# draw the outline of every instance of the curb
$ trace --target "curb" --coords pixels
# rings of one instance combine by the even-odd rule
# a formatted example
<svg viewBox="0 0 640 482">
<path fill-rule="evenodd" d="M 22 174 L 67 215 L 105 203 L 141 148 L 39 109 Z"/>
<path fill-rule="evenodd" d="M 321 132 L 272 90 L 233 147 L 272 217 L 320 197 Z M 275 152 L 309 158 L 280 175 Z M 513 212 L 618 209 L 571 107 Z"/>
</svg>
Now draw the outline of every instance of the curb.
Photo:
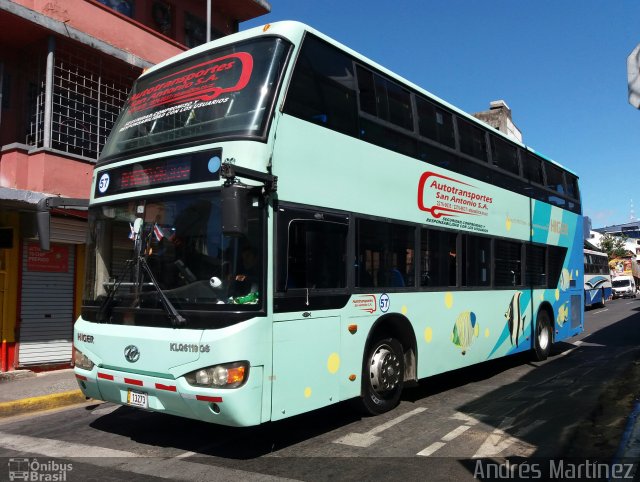
<svg viewBox="0 0 640 482">
<path fill-rule="evenodd" d="M 70 391 L 47 395 L 0 403 L 0 418 L 2 418 L 29 413 L 57 408 L 69 405 L 83 403 L 88 400 L 79 389 Z"/>
</svg>

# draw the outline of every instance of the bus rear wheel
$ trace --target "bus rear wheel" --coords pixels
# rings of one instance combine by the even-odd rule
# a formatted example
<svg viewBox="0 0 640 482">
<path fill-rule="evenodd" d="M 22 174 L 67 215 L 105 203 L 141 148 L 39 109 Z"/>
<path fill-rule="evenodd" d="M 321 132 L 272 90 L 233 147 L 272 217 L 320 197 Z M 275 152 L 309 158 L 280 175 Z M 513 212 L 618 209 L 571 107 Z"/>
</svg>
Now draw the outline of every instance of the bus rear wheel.
<svg viewBox="0 0 640 482">
<path fill-rule="evenodd" d="M 548 313 L 545 311 L 539 311 L 536 322 L 536 331 L 534 351 L 536 360 L 541 361 L 546 360 L 549 354 L 552 342 L 552 337 L 551 322 Z"/>
<path fill-rule="evenodd" d="M 369 345 L 363 363 L 361 408 L 369 415 L 378 415 L 393 409 L 399 402 L 403 386 L 404 374 L 404 359 L 402 347 L 399 341 L 393 338 L 379 338 Z"/>
</svg>

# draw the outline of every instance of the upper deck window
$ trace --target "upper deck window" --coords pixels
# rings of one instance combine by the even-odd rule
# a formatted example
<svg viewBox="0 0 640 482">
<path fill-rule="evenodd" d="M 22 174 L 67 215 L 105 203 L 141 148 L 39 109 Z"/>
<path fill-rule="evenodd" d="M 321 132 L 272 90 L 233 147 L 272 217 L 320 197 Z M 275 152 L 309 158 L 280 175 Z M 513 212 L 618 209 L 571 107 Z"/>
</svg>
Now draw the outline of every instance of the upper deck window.
<svg viewBox="0 0 640 482">
<path fill-rule="evenodd" d="M 460 141 L 460 148 L 462 152 L 478 159 L 485 161 L 487 160 L 487 154 L 485 132 L 480 128 L 460 118 L 457 119 Z"/>
<path fill-rule="evenodd" d="M 128 100 L 102 152 L 101 160 L 163 149 L 170 144 L 174 147 L 187 145 L 200 140 L 213 140 L 235 138 L 264 138 L 274 99 L 290 46 L 284 40 L 268 37 L 250 40 L 199 54 L 184 61 L 169 65 L 141 78 L 135 83 Z"/>
</svg>

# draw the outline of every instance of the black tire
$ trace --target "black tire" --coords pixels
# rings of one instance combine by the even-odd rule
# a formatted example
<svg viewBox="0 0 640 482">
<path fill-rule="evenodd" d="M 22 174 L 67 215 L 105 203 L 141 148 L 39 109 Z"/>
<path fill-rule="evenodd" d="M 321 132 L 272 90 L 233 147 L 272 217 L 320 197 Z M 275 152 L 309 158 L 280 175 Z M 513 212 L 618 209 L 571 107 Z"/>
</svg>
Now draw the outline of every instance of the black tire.
<svg viewBox="0 0 640 482">
<path fill-rule="evenodd" d="M 603 287 L 602 291 L 602 295 L 601 297 L 602 301 L 600 303 L 600 307 L 604 308 L 606 305 L 605 291 Z"/>
<path fill-rule="evenodd" d="M 373 341 L 367 348 L 363 362 L 361 407 L 365 414 L 376 415 L 384 413 L 396 407 L 399 402 L 403 386 L 404 372 L 404 359 L 402 346 L 399 341 L 393 338 L 380 338 Z"/>
<path fill-rule="evenodd" d="M 553 336 L 551 325 L 551 321 L 547 312 L 542 309 L 538 314 L 536 322 L 535 333 L 535 344 L 534 348 L 535 358 L 538 361 L 546 360 L 550 352 Z"/>
</svg>

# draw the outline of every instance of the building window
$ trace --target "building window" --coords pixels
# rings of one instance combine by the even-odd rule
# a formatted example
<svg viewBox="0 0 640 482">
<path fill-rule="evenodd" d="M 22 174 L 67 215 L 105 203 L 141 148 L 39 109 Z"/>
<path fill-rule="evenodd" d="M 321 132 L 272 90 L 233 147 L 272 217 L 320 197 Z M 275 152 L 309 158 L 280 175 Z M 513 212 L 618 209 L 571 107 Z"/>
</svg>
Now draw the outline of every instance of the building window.
<svg viewBox="0 0 640 482">
<path fill-rule="evenodd" d="M 102 4 L 111 8 L 119 13 L 131 18 L 133 17 L 134 1 L 132 0 L 97 0 Z"/>
<path fill-rule="evenodd" d="M 96 160 L 126 100 L 129 90 L 139 72 L 129 67 L 122 69 L 109 65 L 98 57 L 86 55 L 84 51 L 67 46 L 62 46 L 55 51 L 55 61 L 53 73 L 52 110 L 50 145 L 44 145 L 44 115 L 45 81 L 44 76 L 45 58 L 41 58 L 39 63 L 32 65 L 32 73 L 28 88 L 29 104 L 29 123 L 27 127 L 26 143 L 31 146 L 52 148 L 56 150 Z"/>
<path fill-rule="evenodd" d="M 184 12 L 184 22 L 185 44 L 187 47 L 192 48 L 204 44 L 206 41 L 206 23 L 205 19 L 196 16 L 188 12 Z"/>
<path fill-rule="evenodd" d="M 152 5 L 152 17 L 158 31 L 165 35 L 170 36 L 172 32 L 173 22 L 173 15 L 171 5 L 162 1 L 154 1 Z"/>
</svg>

